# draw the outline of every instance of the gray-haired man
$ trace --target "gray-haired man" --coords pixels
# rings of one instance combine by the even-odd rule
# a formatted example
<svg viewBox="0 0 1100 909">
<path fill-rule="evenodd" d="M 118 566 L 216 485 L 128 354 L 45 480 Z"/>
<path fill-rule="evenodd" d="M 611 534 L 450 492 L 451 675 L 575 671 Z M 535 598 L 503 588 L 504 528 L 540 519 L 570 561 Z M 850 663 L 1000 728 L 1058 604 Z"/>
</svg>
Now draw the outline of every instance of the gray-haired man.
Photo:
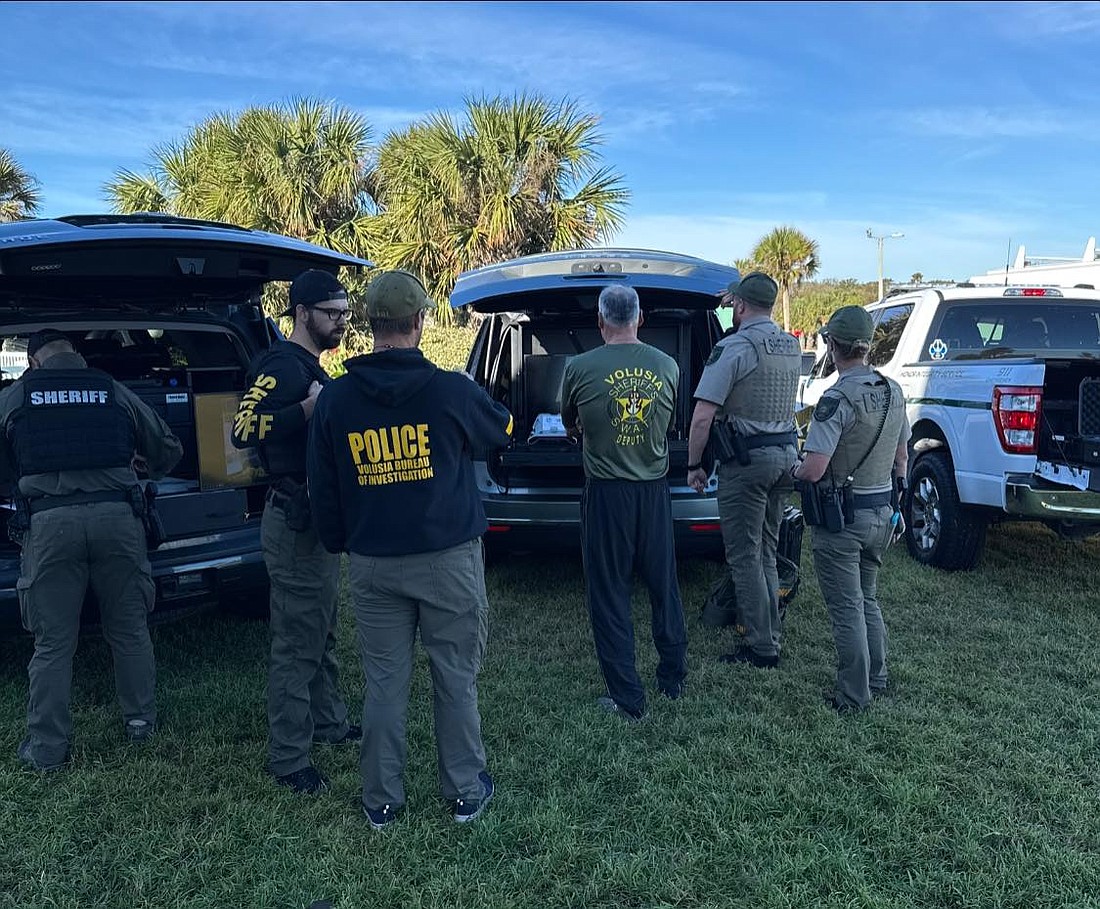
<svg viewBox="0 0 1100 909">
<path fill-rule="evenodd" d="M 659 690 L 673 700 L 681 695 L 686 674 L 686 630 L 677 579 L 671 516 L 671 499 L 667 480 L 668 458 L 667 435 L 674 412 L 680 369 L 674 359 L 637 339 L 642 317 L 637 293 L 627 285 L 605 287 L 598 299 L 598 324 L 605 345 L 572 358 L 565 368 L 561 398 L 563 423 L 573 436 L 583 434 L 586 483 L 581 505 L 581 531 L 588 603 L 596 649 L 608 692 L 597 704 L 628 719 L 639 719 L 646 713 L 646 694 L 635 668 L 633 627 L 630 607 L 633 571 L 637 570 L 649 589 L 654 640 L 660 659 L 656 675 Z"/>
</svg>

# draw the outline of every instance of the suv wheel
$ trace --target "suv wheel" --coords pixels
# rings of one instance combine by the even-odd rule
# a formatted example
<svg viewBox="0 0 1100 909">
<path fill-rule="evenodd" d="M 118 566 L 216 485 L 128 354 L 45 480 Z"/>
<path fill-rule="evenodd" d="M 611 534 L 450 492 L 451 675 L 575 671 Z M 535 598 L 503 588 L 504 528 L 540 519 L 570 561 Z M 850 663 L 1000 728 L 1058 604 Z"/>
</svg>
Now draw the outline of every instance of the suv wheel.
<svg viewBox="0 0 1100 909">
<path fill-rule="evenodd" d="M 969 570 L 975 567 L 983 550 L 988 520 L 980 513 L 967 507 L 960 502 L 950 455 L 945 451 L 932 451 L 921 455 L 909 472 L 909 491 L 904 504 L 907 548 L 911 556 L 920 563 L 947 570 Z"/>
</svg>

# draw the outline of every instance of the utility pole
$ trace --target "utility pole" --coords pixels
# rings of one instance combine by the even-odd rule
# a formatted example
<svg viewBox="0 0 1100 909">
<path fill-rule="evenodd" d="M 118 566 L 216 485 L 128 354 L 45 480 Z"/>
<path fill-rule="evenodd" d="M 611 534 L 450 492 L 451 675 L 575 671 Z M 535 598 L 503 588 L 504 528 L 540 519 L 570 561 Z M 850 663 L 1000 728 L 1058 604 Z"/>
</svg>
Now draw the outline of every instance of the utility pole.
<svg viewBox="0 0 1100 909">
<path fill-rule="evenodd" d="M 884 296 L 884 244 L 886 239 L 896 239 L 904 237 L 904 234 L 900 232 L 894 232 L 889 234 L 879 235 L 874 234 L 870 227 L 866 231 L 866 237 L 877 241 L 878 261 L 878 299 L 882 300 Z"/>
</svg>

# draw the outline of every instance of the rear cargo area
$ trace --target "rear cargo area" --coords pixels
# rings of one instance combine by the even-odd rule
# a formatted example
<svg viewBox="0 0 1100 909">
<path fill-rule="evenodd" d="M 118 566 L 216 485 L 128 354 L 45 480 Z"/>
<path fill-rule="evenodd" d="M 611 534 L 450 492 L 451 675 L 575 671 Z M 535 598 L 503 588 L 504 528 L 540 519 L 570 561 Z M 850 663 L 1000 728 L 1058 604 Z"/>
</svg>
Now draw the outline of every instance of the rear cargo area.
<svg viewBox="0 0 1100 909">
<path fill-rule="evenodd" d="M 547 431 L 560 412 L 562 375 L 569 358 L 604 344 L 592 315 L 573 313 L 519 315 L 504 313 L 493 315 L 487 329 L 490 335 L 476 372 L 494 398 L 509 407 L 515 419 L 514 441 L 509 448 L 490 454 L 487 460 L 492 478 L 504 488 L 527 487 L 577 489 L 583 486 L 582 452 L 578 443 Z M 688 431 L 692 407 L 691 396 L 706 359 L 721 332 L 712 311 L 667 309 L 648 312 L 639 333 L 640 339 L 670 355 L 681 364 L 680 384 L 674 418 L 670 433 L 670 470 L 686 470 Z"/>
<path fill-rule="evenodd" d="M 127 386 L 168 424 L 183 444 L 183 457 L 170 476 L 158 481 L 158 505 L 169 539 L 182 539 L 240 527 L 247 515 L 262 512 L 264 489 L 251 453 L 235 451 L 229 443 L 229 425 L 244 387 L 249 355 L 237 337 L 224 327 L 198 323 L 55 322 L 66 333 L 90 367 L 100 369 Z M 8 386 L 25 371 L 27 330 L 3 329 L 2 386 Z M 0 544 L 10 545 L 0 529 Z"/>
<path fill-rule="evenodd" d="M 1095 469 L 1100 467 L 1100 361 L 1091 358 L 1045 360 L 1045 376 L 1042 404 L 1042 427 L 1039 438 L 1038 455 L 1040 459 Z"/>
</svg>

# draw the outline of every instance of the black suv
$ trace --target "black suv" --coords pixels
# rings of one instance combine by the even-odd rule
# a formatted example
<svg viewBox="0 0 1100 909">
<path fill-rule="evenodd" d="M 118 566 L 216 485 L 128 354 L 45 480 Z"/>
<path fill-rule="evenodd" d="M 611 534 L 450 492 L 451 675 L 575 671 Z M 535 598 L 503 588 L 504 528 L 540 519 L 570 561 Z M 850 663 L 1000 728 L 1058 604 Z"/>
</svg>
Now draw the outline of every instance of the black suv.
<svg viewBox="0 0 1100 909">
<path fill-rule="evenodd" d="M 579 546 L 579 501 L 584 482 L 581 447 L 565 437 L 559 415 L 562 375 L 568 358 L 603 344 L 597 325 L 597 297 L 603 287 L 612 283 L 628 284 L 637 290 L 644 318 L 638 337 L 675 358 L 680 366 L 679 392 L 669 439 L 669 477 L 677 551 L 717 555 L 722 549 L 714 475 L 702 496 L 686 485 L 688 436 L 695 389 L 707 359 L 723 331 L 716 314 L 720 293 L 739 276 L 737 269 L 693 257 L 665 252 L 625 249 L 594 249 L 533 255 L 461 274 L 450 299 L 453 307 L 467 305 L 484 316 L 467 364 L 467 373 L 515 415 L 514 441 L 505 449 L 483 453 L 474 465 L 489 524 L 488 548 L 521 550 Z"/>
<path fill-rule="evenodd" d="M 261 554 L 259 527 L 266 489 L 261 469 L 251 454 L 234 449 L 228 436 L 251 358 L 279 336 L 277 325 L 264 316 L 260 297 L 268 281 L 288 281 L 307 268 L 370 267 L 368 262 L 289 238 L 223 224 L 151 214 L 77 216 L 0 224 L 0 388 L 13 382 L 27 366 L 26 344 L 29 334 L 46 326 L 64 331 L 89 364 L 123 382 L 165 419 L 183 443 L 184 457 L 170 476 L 159 482 L 158 504 L 168 540 L 150 556 L 157 592 L 155 616 L 220 600 L 262 605 L 266 600 L 268 581 Z M 19 551 L 4 532 L 11 505 L 0 511 L 0 628 L 19 628 L 16 582 L 19 571 Z M 94 599 L 90 593 L 84 620 L 94 617 Z M 12 490 L 0 487 L 0 498 L 9 499 Z"/>
</svg>

